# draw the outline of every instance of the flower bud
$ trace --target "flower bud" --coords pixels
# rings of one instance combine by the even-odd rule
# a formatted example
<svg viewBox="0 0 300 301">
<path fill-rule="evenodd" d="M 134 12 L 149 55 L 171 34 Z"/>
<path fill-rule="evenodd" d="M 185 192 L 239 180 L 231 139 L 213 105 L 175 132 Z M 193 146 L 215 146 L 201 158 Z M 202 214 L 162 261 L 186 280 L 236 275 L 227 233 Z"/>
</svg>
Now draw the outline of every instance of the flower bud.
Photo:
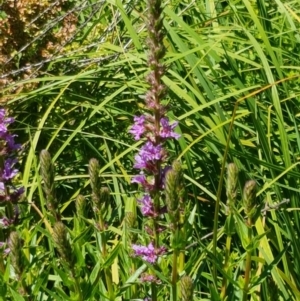
<svg viewBox="0 0 300 301">
<path fill-rule="evenodd" d="M 44 189 L 45 193 L 47 196 L 52 194 L 53 196 L 54 192 L 54 172 L 55 174 L 53 163 L 52 165 L 51 157 L 50 153 L 46 150 L 42 150 L 40 154 L 41 175 L 41 176 L 44 182 Z"/>
<path fill-rule="evenodd" d="M 99 191 L 101 187 L 101 183 L 99 175 L 99 171 L 100 169 L 98 160 L 94 158 L 91 158 L 89 162 L 89 170 L 90 184 L 93 192 L 97 195 L 99 194 Z"/>
<path fill-rule="evenodd" d="M 230 211 L 231 208 L 234 204 L 236 200 L 237 191 L 238 175 L 238 170 L 237 166 L 233 163 L 231 163 L 228 165 L 227 172 L 227 187 L 226 192 L 228 200 L 227 203 Z"/>
<path fill-rule="evenodd" d="M 59 214 L 57 211 L 57 202 L 55 194 L 54 179 L 55 171 L 54 166 L 51 160 L 51 156 L 49 152 L 46 150 L 42 150 L 40 154 L 41 176 L 44 182 L 43 189 L 45 193 L 46 197 L 47 207 L 52 214 L 54 215 L 57 220 L 59 220 Z"/>
<path fill-rule="evenodd" d="M 253 217 L 255 213 L 256 199 L 256 182 L 253 180 L 249 180 L 251 181 L 247 181 L 244 187 L 243 194 L 244 209 L 246 214 L 249 218 Z"/>
<path fill-rule="evenodd" d="M 110 199 L 110 192 L 108 188 L 106 187 L 102 187 L 100 190 L 100 201 L 101 205 L 104 204 L 108 204 L 108 203 Z"/>
<path fill-rule="evenodd" d="M 74 262 L 71 245 L 67 237 L 67 233 L 66 228 L 62 222 L 58 222 L 54 224 L 52 236 L 55 244 L 59 253 L 64 261 L 70 266 L 72 266 Z"/>
<path fill-rule="evenodd" d="M 85 214 L 86 203 L 85 199 L 83 195 L 78 195 L 76 199 L 75 205 L 76 207 L 77 216 L 84 216 Z"/>
<path fill-rule="evenodd" d="M 128 235 L 128 239 L 133 243 L 135 242 L 137 238 L 137 234 L 134 232 L 130 231 L 130 229 L 132 229 L 136 227 L 136 215 L 132 212 L 127 211 L 126 213 L 125 211 L 125 224 L 127 231 Z"/>
<path fill-rule="evenodd" d="M 193 299 L 193 283 L 192 278 L 186 275 L 182 277 L 180 281 L 181 289 L 182 301 L 192 301 Z"/>
<path fill-rule="evenodd" d="M 10 250 L 11 263 L 18 278 L 20 279 L 24 270 L 24 261 L 22 257 L 22 242 L 17 232 L 11 232 L 8 243 L 8 246 Z"/>
<path fill-rule="evenodd" d="M 181 165 L 179 161 L 174 161 L 172 165 L 172 168 L 167 171 L 165 177 L 165 183 L 166 203 L 168 212 L 172 221 L 173 222 L 178 220 L 179 209 L 179 205 L 180 197 L 182 193 L 183 187 L 182 180 L 183 182 L 183 177 Z"/>
</svg>

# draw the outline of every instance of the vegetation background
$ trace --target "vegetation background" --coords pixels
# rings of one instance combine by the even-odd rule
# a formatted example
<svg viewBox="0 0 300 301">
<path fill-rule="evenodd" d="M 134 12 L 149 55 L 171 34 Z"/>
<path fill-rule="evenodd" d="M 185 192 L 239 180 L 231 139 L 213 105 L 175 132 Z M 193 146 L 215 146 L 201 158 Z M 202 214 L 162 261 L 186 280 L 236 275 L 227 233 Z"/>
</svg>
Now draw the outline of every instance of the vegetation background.
<svg viewBox="0 0 300 301">
<path fill-rule="evenodd" d="M 137 172 L 132 168 L 134 155 L 139 146 L 128 133 L 134 115 L 143 112 L 143 96 L 147 89 L 144 78 L 148 71 L 146 64 L 146 1 L 96 0 L 81 1 L 73 0 L 29 0 L 19 1 L 7 0 L 0 3 L 0 68 L 1 102 L 9 108 L 16 121 L 12 127 L 23 147 L 20 153 L 21 171 L 19 179 L 26 191 L 20 206 L 22 218 L 17 230 L 23 240 L 24 270 L 21 283 L 13 274 L 9 257 L 5 257 L 7 270 L 0 277 L 1 300 L 105 300 L 107 287 L 101 273 L 107 268 L 111 271 L 114 282 L 115 300 L 143 300 L 149 293 L 149 287 L 137 280 L 147 266 L 131 255 L 129 242 L 134 235 L 142 235 L 142 219 L 136 205 L 137 189 L 130 184 L 131 176 Z M 251 300 L 300 300 L 300 268 L 299 169 L 300 143 L 299 127 L 300 107 L 299 63 L 300 43 L 300 3 L 296 0 L 190 0 L 176 1 L 165 1 L 164 18 L 167 73 L 163 79 L 168 88 L 169 119 L 179 121 L 178 131 L 182 137 L 168 145 L 172 159 L 179 158 L 183 162 L 190 235 L 186 243 L 188 248 L 184 271 L 194 281 L 194 300 L 220 300 L 218 291 L 222 285 L 222 277 L 227 278 L 229 284 L 227 300 L 241 300 L 240 274 L 244 269 L 245 250 L 241 233 L 233 235 L 230 261 L 231 271 L 222 271 L 225 243 L 224 224 L 226 219 L 224 163 L 234 162 L 239 170 L 239 187 L 241 191 L 246 181 L 252 179 L 258 184 L 257 201 L 268 208 L 255 226 L 258 237 L 254 249 Z M 47 222 L 52 225 L 55 221 L 44 205 L 48 202 L 43 195 L 38 156 L 42 149 L 49 150 L 56 169 L 55 184 L 58 205 L 62 220 L 67 227 L 77 260 L 75 273 L 80 279 L 77 290 L 57 252 Z M 98 158 L 103 184 L 111 191 L 111 199 L 106 208 L 105 218 L 109 231 L 109 258 L 101 263 L 95 242 L 98 234 L 93 224 L 93 212 L 90 200 L 88 165 L 90 158 Z M 214 226 L 215 203 L 219 200 L 221 205 L 219 214 L 217 256 L 213 255 L 212 233 Z M 75 201 L 79 194 L 86 196 L 87 207 L 84 218 L 79 217 Z M 162 283 L 166 283 L 170 264 L 166 259 L 165 271 L 158 275 Z M 170 300 L 167 288 L 162 285 L 159 300 Z M 137 216 L 136 226 L 128 225 L 129 212 Z M 218 280 L 214 279 L 212 269 L 215 264 L 218 269 Z M 22 281 L 30 289 L 30 293 L 20 289 Z M 278 206 L 285 198 L 291 202 Z"/>
</svg>

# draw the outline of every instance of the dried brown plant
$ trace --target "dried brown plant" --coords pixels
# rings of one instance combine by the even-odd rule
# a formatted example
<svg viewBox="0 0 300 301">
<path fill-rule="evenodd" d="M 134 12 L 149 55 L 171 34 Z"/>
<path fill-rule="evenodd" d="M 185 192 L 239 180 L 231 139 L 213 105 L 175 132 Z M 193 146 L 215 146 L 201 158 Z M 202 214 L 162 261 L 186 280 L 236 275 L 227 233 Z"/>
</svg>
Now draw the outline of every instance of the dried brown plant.
<svg viewBox="0 0 300 301">
<path fill-rule="evenodd" d="M 61 54 L 65 51 L 64 47 L 74 35 L 76 31 L 78 23 L 78 19 L 72 8 L 74 2 L 63 0 L 52 1 L 44 0 L 24 0 L 20 1 L 10 0 L 6 0 L 0 6 L 1 15 L 0 16 L 0 89 L 21 80 L 25 80 L 37 76 L 42 70 L 36 71 L 29 67 L 35 63 L 52 58 L 56 54 Z M 16 93 L 33 88 L 35 84 L 34 83 L 19 85 L 9 92 Z M 3 96 L 0 100 L 5 102 L 8 98 Z M 13 72 L 13 70 L 23 70 L 20 72 Z"/>
</svg>

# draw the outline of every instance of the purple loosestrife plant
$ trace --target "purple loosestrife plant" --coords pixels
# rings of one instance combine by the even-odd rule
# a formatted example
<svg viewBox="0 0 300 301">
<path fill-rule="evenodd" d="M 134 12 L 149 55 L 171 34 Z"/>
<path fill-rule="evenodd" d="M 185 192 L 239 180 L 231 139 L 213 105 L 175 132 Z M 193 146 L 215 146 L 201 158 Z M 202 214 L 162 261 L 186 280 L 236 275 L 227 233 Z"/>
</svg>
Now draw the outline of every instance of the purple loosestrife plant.
<svg viewBox="0 0 300 301">
<path fill-rule="evenodd" d="M 9 132 L 8 127 L 15 120 L 11 117 L 7 117 L 7 113 L 4 108 L 0 108 L 0 204 L 1 208 L 0 229 L 1 233 L 3 231 L 2 229 L 12 228 L 18 223 L 19 213 L 19 209 L 17 203 L 24 191 L 23 187 L 19 188 L 16 187 L 14 181 L 15 176 L 17 175 L 19 171 L 15 166 L 18 161 L 15 157 L 16 155 L 16 151 L 20 150 L 21 145 L 15 143 L 14 139 L 17 135 L 13 135 Z M 5 255 L 8 251 L 7 247 L 6 250 L 7 242 L 1 242 L 0 245 L 4 251 Z M 5 230 L 6 235 L 1 235 L 2 237 L 6 237 L 8 240 L 8 235 L 10 231 Z"/>
<path fill-rule="evenodd" d="M 151 71 L 147 77 L 147 81 L 150 86 L 145 98 L 147 113 L 134 117 L 134 124 L 129 131 L 133 135 L 135 140 L 140 140 L 143 136 L 147 140 L 135 157 L 134 168 L 139 169 L 140 174 L 132 178 L 132 183 L 137 183 L 141 185 L 146 194 L 138 201 L 141 207 L 141 211 L 144 216 L 152 219 L 153 227 L 151 241 L 148 247 L 135 245 L 133 249 L 136 255 L 153 264 L 157 261 L 158 256 L 152 254 L 161 254 L 160 249 L 159 232 L 159 218 L 162 212 L 160 201 L 160 196 L 163 189 L 163 183 L 164 169 L 166 165 L 167 153 L 163 145 L 166 140 L 174 138 L 177 139 L 181 136 L 174 131 L 178 123 L 176 122 L 170 123 L 169 119 L 165 116 L 167 108 L 161 104 L 161 99 L 165 96 L 166 88 L 162 81 L 162 77 L 165 71 L 165 67 L 161 62 L 165 53 L 165 48 L 163 42 L 163 29 L 162 8 L 161 1 L 157 0 L 148 0 L 148 33 L 149 37 L 148 42 L 149 51 L 148 56 L 148 65 Z M 151 254 L 154 256 L 149 256 L 145 254 Z M 142 254 L 140 250 L 143 250 Z"/>
<path fill-rule="evenodd" d="M 168 155 L 164 146 L 167 139 L 179 139 L 180 135 L 175 132 L 175 127 L 179 124 L 176 122 L 170 122 L 166 114 L 168 108 L 161 103 L 166 94 L 166 88 L 162 80 L 165 70 L 165 66 L 161 63 L 165 53 L 165 48 L 163 42 L 163 21 L 162 12 L 163 10 L 161 0 L 148 0 L 148 21 L 147 26 L 149 39 L 148 40 L 148 64 L 150 71 L 146 79 L 150 87 L 145 97 L 146 110 L 147 112 L 139 116 L 134 116 L 134 123 L 129 131 L 133 136 L 136 141 L 145 138 L 145 143 L 135 156 L 134 168 L 140 170 L 139 174 L 132 178 L 132 183 L 138 183 L 142 188 L 144 194 L 138 201 L 142 213 L 150 227 L 146 224 L 145 229 L 148 235 L 148 245 L 146 246 L 133 244 L 132 248 L 135 256 L 139 256 L 143 260 L 156 267 L 160 255 L 166 254 L 166 248 L 162 244 L 163 239 L 159 236 L 165 227 L 162 227 L 162 221 L 163 215 L 166 211 L 167 206 L 162 204 L 162 200 L 164 200 L 165 176 L 170 168 L 167 164 Z M 153 281 L 151 287 L 151 295 L 153 301 L 157 300 L 157 290 Z"/>
</svg>

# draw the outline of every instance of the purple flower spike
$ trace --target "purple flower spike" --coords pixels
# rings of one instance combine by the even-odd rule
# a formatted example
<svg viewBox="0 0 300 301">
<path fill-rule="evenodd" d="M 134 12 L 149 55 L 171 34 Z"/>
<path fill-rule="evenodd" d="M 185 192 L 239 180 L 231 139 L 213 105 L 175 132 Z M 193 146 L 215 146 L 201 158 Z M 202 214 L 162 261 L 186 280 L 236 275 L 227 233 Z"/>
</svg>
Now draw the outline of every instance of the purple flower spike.
<svg viewBox="0 0 300 301">
<path fill-rule="evenodd" d="M 148 141 L 140 150 L 140 151 L 135 157 L 135 161 L 134 168 L 141 169 L 146 169 L 151 167 L 157 161 L 162 160 L 163 156 L 163 149 L 161 145 L 159 145 L 155 146 L 152 142 Z"/>
<path fill-rule="evenodd" d="M 138 200 L 138 203 L 141 204 L 141 211 L 144 216 L 155 216 L 154 208 L 153 205 L 153 201 L 150 195 L 144 195 L 142 199 Z"/>
<path fill-rule="evenodd" d="M 161 137 L 166 139 L 167 138 L 173 138 L 178 139 L 180 138 L 180 134 L 176 133 L 173 131 L 174 129 L 178 124 L 178 122 L 174 122 L 174 123 L 170 125 L 167 117 L 163 117 L 165 118 L 161 118 L 160 122 L 161 124 L 160 135 Z"/>
<path fill-rule="evenodd" d="M 146 130 L 145 125 L 146 116 L 144 115 L 140 115 L 142 116 L 134 116 L 134 124 L 129 131 L 134 137 L 135 140 L 140 140 L 141 136 L 143 135 Z"/>
</svg>

